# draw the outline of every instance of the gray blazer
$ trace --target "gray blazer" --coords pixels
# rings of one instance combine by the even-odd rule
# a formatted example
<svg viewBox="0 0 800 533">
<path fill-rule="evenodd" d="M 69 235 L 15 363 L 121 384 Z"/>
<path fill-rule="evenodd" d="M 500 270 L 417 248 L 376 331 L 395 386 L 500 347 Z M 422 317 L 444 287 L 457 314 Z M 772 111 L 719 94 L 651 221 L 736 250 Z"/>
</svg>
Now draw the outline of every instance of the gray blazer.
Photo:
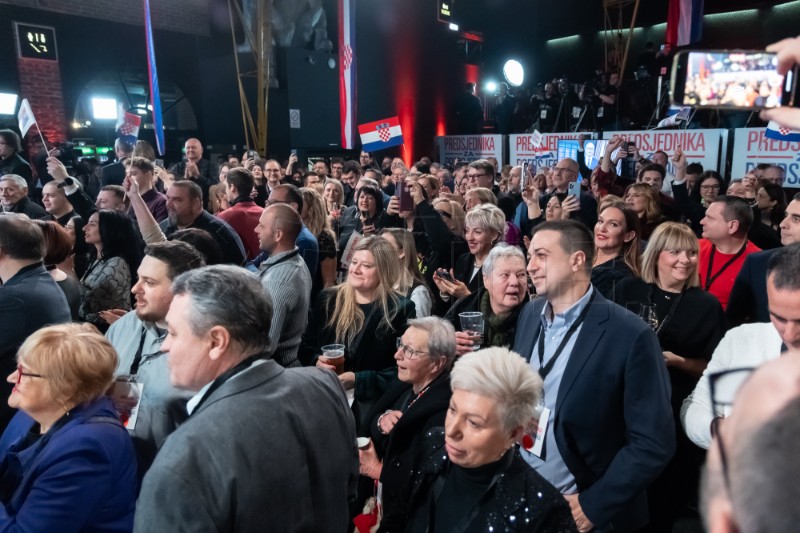
<svg viewBox="0 0 800 533">
<path fill-rule="evenodd" d="M 235 376 L 216 389 L 199 407 L 165 442 L 144 480 L 137 506 L 134 529 L 139 532 L 170 531 L 202 532 L 207 531 L 248 532 L 278 531 L 285 532 L 345 532 L 348 528 L 348 498 L 354 493 L 358 470 L 355 424 L 342 387 L 333 373 L 314 368 L 285 369 L 269 359 Z"/>
</svg>

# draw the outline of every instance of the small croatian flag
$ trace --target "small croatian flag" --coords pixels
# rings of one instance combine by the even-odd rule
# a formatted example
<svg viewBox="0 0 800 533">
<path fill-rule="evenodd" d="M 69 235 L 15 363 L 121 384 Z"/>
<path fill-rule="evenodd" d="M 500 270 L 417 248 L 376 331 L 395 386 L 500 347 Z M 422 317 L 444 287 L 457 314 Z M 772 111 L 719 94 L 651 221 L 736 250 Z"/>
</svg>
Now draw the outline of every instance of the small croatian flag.
<svg viewBox="0 0 800 533">
<path fill-rule="evenodd" d="M 784 127 L 773 121 L 770 121 L 767 126 L 765 137 L 775 140 L 791 142 L 795 142 L 800 141 L 800 131 Z"/>
<path fill-rule="evenodd" d="M 123 110 L 120 105 L 120 109 L 118 112 L 118 121 L 116 125 L 116 130 L 118 133 L 120 139 L 132 145 L 136 143 L 141 123 L 141 117 Z"/>
<path fill-rule="evenodd" d="M 399 117 L 395 116 L 382 120 L 360 125 L 358 127 L 359 132 L 362 144 L 362 149 L 367 152 L 372 152 L 404 144 L 401 127 L 399 121 Z"/>
</svg>

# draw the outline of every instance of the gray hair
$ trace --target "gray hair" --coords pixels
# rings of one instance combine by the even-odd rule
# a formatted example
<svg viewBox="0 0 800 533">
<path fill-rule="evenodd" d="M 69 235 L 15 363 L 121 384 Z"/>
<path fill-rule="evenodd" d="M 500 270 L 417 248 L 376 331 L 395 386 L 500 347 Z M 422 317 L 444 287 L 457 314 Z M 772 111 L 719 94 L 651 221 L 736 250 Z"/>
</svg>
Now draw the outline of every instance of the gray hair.
<svg viewBox="0 0 800 533">
<path fill-rule="evenodd" d="M 380 190 L 380 186 L 377 181 L 371 178 L 365 177 L 361 176 L 358 181 L 362 186 L 370 186 L 378 190 Z"/>
<path fill-rule="evenodd" d="M 408 327 L 417 329 L 425 332 L 428 336 L 428 348 L 429 356 L 433 359 L 443 358 L 447 361 L 443 368 L 449 368 L 455 359 L 456 353 L 455 330 L 452 324 L 448 321 L 438 317 L 431 316 L 427 317 L 414 319 L 408 321 Z"/>
<path fill-rule="evenodd" d="M 1 176 L 0 177 L 0 181 L 4 181 L 6 180 L 15 182 L 19 186 L 24 189 L 28 189 L 28 184 L 26 180 L 22 177 L 16 174 L 6 174 Z"/>
<path fill-rule="evenodd" d="M 270 344 L 269 339 L 273 308 L 271 297 L 264 291 L 257 276 L 242 268 L 230 265 L 213 265 L 191 270 L 180 275 L 174 280 L 172 288 L 175 296 L 188 294 L 190 301 L 188 316 L 190 327 L 194 335 L 201 336 L 214 326 L 220 326 L 227 330 L 231 337 L 243 350 L 243 355 L 248 355 L 266 350 Z"/>
<path fill-rule="evenodd" d="M 505 217 L 503 211 L 495 205 L 487 204 L 481 204 L 474 207 L 466 214 L 465 221 L 466 226 L 476 227 L 497 233 L 498 239 L 504 236 L 505 230 Z"/>
<path fill-rule="evenodd" d="M 505 348 L 491 347 L 461 356 L 455 364 L 451 374 L 451 388 L 474 393 L 491 399 L 495 401 L 504 431 L 510 431 L 520 426 L 526 427 L 535 416 L 535 410 L 541 396 L 543 383 L 541 378 L 520 355 Z"/>
<path fill-rule="evenodd" d="M 497 243 L 489 252 L 485 259 L 484 259 L 482 271 L 484 275 L 491 276 L 494 266 L 495 261 L 502 258 L 517 258 L 521 260 L 524 266 L 526 262 L 523 254 L 519 247 L 510 245 L 503 243 Z"/>
</svg>

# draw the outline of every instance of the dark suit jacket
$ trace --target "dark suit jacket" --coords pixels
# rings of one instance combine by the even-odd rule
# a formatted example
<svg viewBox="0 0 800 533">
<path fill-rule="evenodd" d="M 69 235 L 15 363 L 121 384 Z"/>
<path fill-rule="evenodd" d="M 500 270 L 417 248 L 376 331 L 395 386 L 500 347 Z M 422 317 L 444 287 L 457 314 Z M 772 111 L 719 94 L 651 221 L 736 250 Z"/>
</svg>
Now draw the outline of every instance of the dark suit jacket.
<svg viewBox="0 0 800 533">
<path fill-rule="evenodd" d="M 122 185 L 124 180 L 126 170 L 123 161 L 128 158 L 124 158 L 117 162 L 106 165 L 102 170 L 102 178 L 101 180 L 102 186 L 111 185 Z"/>
<path fill-rule="evenodd" d="M 64 293 L 46 270 L 42 263 L 35 263 L 21 269 L 0 287 L 0 371 L 1 375 L 8 376 L 16 366 L 15 356 L 18 348 L 28 336 L 46 325 L 71 322 L 70 308 Z M 0 386 L 0 397 L 4 398 L 0 407 L 0 431 L 5 428 L 15 412 L 5 401 L 11 393 L 12 385 L 4 380 Z"/>
<path fill-rule="evenodd" d="M 177 430 L 168 437 L 144 479 L 136 511 L 134 530 L 138 532 L 198 531 L 263 532 L 344 532 L 348 521 L 348 498 L 354 491 L 358 467 L 355 427 L 343 389 L 332 372 L 301 368 L 284 369 L 271 359 L 237 375 L 212 392 Z"/>
<path fill-rule="evenodd" d="M 648 520 L 646 490 L 670 460 L 675 450 L 675 431 L 670 404 L 670 387 L 666 368 L 656 335 L 641 319 L 596 293 L 566 366 L 560 385 L 554 415 L 554 428 L 560 454 L 576 480 L 582 509 L 599 530 L 632 531 L 644 526 Z M 519 318 L 514 350 L 529 360 L 541 327 L 540 315 L 547 299 L 540 298 L 526 305 Z"/>
<path fill-rule="evenodd" d="M 777 251 L 773 249 L 750 254 L 746 257 L 733 286 L 726 310 L 726 315 L 730 328 L 736 327 L 744 323 L 757 322 L 770 322 L 768 307 L 767 290 L 767 267 L 770 257 Z"/>
<path fill-rule="evenodd" d="M 10 212 L 25 214 L 32 219 L 51 220 L 52 218 L 43 207 L 36 203 L 28 197 L 24 197 L 11 208 Z"/>
</svg>

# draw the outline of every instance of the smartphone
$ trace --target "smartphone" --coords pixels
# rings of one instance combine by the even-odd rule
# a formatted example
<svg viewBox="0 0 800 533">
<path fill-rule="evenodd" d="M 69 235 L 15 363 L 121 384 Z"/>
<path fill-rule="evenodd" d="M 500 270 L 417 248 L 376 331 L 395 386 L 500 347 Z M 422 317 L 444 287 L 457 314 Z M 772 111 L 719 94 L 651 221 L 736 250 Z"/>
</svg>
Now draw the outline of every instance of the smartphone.
<svg viewBox="0 0 800 533">
<path fill-rule="evenodd" d="M 291 150 L 290 154 L 296 157 L 297 155 L 297 149 L 291 149 Z"/>
<path fill-rule="evenodd" d="M 578 201 L 580 198 L 580 191 L 581 187 L 579 182 L 576 181 L 574 182 L 569 183 L 568 188 L 568 196 L 574 196 Z"/>
<path fill-rule="evenodd" d="M 735 109 L 761 109 L 785 106 L 798 107 L 797 90 L 798 65 L 795 65 L 784 77 L 777 73 L 777 54 L 754 50 L 707 50 L 705 51 L 686 51 L 678 53 L 673 62 L 671 82 L 673 104 L 680 106 L 692 106 L 700 108 Z"/>
<path fill-rule="evenodd" d="M 155 166 L 161 167 L 164 168 L 164 163 L 163 159 L 156 159 L 154 162 Z"/>
<path fill-rule="evenodd" d="M 256 151 L 254 150 L 248 150 L 248 158 L 253 159 L 258 155 Z"/>
<path fill-rule="evenodd" d="M 440 278 L 451 283 L 455 281 L 452 275 L 447 271 L 443 269 L 440 269 L 436 271 L 436 275 Z"/>
<path fill-rule="evenodd" d="M 528 175 L 528 163 L 523 161 L 521 168 L 521 188 L 524 190 L 533 185 L 532 175 L 530 178 Z"/>
<path fill-rule="evenodd" d="M 410 191 L 406 183 L 401 180 L 396 185 L 395 192 L 395 196 L 399 197 L 399 211 L 414 211 L 414 205 L 413 200 L 411 196 Z"/>
</svg>

